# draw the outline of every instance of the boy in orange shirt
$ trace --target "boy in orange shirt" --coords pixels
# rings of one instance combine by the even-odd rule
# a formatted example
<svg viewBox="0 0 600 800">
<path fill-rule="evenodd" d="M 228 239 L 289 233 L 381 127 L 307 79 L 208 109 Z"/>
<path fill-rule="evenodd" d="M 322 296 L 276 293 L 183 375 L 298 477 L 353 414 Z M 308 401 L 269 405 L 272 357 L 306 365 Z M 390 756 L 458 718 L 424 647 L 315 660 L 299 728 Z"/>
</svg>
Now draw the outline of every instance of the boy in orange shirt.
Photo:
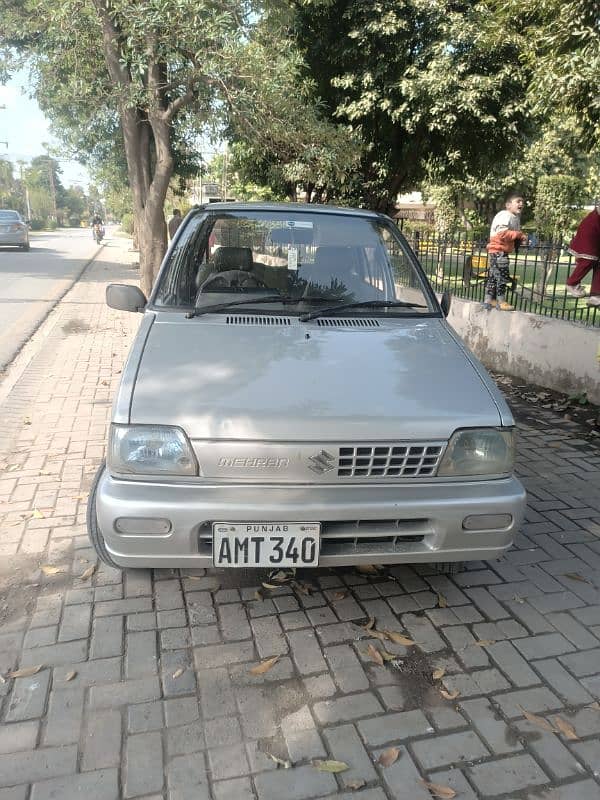
<svg viewBox="0 0 600 800">
<path fill-rule="evenodd" d="M 521 194 L 513 193 L 507 196 L 505 203 L 505 209 L 497 213 L 492 222 L 490 232 L 490 239 L 487 245 L 488 257 L 488 276 L 485 289 L 484 308 L 489 309 L 494 307 L 506 311 L 511 311 L 515 308 L 507 303 L 505 297 L 506 287 L 509 277 L 509 254 L 514 251 L 516 242 L 527 245 L 529 237 L 520 231 L 520 216 L 524 203 L 524 199 Z"/>
</svg>

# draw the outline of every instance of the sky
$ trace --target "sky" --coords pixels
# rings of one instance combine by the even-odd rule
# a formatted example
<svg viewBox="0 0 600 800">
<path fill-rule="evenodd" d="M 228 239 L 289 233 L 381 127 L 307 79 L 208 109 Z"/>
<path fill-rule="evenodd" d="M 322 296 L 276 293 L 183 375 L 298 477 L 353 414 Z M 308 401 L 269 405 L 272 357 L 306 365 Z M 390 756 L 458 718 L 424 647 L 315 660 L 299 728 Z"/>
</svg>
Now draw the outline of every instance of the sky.
<svg viewBox="0 0 600 800">
<path fill-rule="evenodd" d="M 49 122 L 40 109 L 35 99 L 29 97 L 30 91 L 27 73 L 19 72 L 5 85 L 0 87 L 0 106 L 6 106 L 0 109 L 0 158 L 7 158 L 14 163 L 21 158 L 28 163 L 33 157 L 45 154 L 44 141 L 60 151 L 60 143 L 49 132 Z M 89 185 L 90 179 L 86 169 L 76 162 L 59 160 L 62 184 L 66 187 L 73 185 L 82 185 L 84 189 Z"/>
</svg>

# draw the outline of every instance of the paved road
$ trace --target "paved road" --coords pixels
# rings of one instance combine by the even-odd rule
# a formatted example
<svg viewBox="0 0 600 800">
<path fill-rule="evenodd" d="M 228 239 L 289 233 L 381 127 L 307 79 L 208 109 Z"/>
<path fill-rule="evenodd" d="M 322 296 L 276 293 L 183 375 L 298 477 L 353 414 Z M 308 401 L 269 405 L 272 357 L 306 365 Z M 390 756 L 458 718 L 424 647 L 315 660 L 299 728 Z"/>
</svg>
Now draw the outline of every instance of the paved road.
<svg viewBox="0 0 600 800">
<path fill-rule="evenodd" d="M 68 229 L 52 233 L 32 234 L 30 253 L 6 247 L 0 248 L 0 304 L 2 319 L 0 330 L 0 371 L 10 362 L 57 301 L 73 283 L 85 265 L 98 249 L 88 229 Z"/>
<path fill-rule="evenodd" d="M 313 588 L 309 595 L 289 585 L 256 598 L 263 574 L 191 570 L 113 570 L 97 564 L 84 529 L 86 493 L 104 450 L 110 406 L 139 315 L 114 312 L 102 301 L 105 281 L 135 281 L 123 243 L 110 242 L 58 307 L 25 371 L 0 405 L 0 445 L 8 443 L 7 457 L 0 456 L 0 674 L 7 677 L 0 684 L 0 800 L 122 800 L 423 800 L 454 795 L 429 792 L 423 779 L 453 789 L 460 800 L 600 800 L 600 447 L 584 438 L 576 424 L 547 409 L 518 407 L 520 436 L 518 470 L 529 491 L 527 517 L 515 546 L 503 559 L 474 563 L 451 579 L 421 567 L 399 566 L 378 577 L 347 570 L 312 570 L 300 577 Z M 375 664 L 367 646 L 384 647 L 361 627 L 371 615 L 379 628 L 400 632 L 418 643 L 412 648 L 386 640 L 385 649 L 397 656 L 395 663 Z M 349 768 L 337 775 L 316 768 L 315 758 L 344 761 Z M 258 661 L 278 655 L 277 663 L 262 675 L 249 672 Z M 10 677 L 10 670 L 37 668 L 37 672 Z M 378 761 L 382 751 L 391 748 L 388 767 Z M 285 770 L 266 753 L 293 764 Z"/>
</svg>

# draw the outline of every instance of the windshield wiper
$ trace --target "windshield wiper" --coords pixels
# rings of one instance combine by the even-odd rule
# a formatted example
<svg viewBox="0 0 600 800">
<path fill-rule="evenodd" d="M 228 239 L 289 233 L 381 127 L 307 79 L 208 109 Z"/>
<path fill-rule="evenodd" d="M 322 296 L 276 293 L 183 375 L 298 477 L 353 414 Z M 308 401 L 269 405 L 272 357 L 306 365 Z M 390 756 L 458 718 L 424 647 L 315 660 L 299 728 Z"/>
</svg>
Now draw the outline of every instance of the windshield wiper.
<svg viewBox="0 0 600 800">
<path fill-rule="evenodd" d="M 241 300 L 236 300 L 209 306 L 196 307 L 191 311 L 187 312 L 185 316 L 188 319 L 205 314 L 227 309 L 228 307 L 265 303 L 269 303 L 282 302 L 286 303 L 293 302 L 291 297 L 283 295 L 269 295 L 262 297 L 245 298 Z"/>
<path fill-rule="evenodd" d="M 304 303 L 309 304 L 328 302 L 328 298 L 316 297 L 312 298 L 298 297 L 292 297 L 288 295 L 267 295 L 263 297 L 244 298 L 240 300 L 236 300 L 208 306 L 195 307 L 192 311 L 188 311 L 184 316 L 189 319 L 202 315 L 227 309 L 231 307 L 237 306 L 267 303 L 275 303 L 280 302 L 285 305 L 291 305 Z M 337 308 L 348 306 L 344 305 L 335 307 Z M 369 304 L 373 304 L 372 300 Z M 326 311 L 330 309 L 323 309 Z"/>
<path fill-rule="evenodd" d="M 367 307 L 380 308 L 394 307 L 411 308 L 427 308 L 427 306 L 408 302 L 392 300 L 373 300 L 369 301 L 360 301 L 348 303 L 344 303 L 319 309 L 300 316 L 299 319 L 303 322 L 337 311 L 347 309 Z"/>
</svg>

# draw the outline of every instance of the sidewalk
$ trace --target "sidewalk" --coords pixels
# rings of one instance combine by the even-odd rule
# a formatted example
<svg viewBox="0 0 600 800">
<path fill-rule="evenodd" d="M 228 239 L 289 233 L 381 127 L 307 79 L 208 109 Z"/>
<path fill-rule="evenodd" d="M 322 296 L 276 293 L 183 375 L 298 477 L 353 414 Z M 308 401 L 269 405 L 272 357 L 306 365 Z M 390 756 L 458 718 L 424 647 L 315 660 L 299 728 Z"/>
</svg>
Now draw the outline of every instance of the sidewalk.
<svg viewBox="0 0 600 800">
<path fill-rule="evenodd" d="M 0 676 L 0 800 L 163 798 L 171 800 L 333 800 L 432 800 L 424 780 L 454 789 L 458 800 L 499 797 L 512 800 L 600 800 L 600 446 L 580 437 L 578 426 L 538 407 L 520 426 L 519 471 L 530 492 L 527 519 L 516 546 L 503 560 L 474 564 L 454 578 L 433 575 L 425 568 L 397 567 L 381 578 L 342 570 L 307 572 L 301 580 L 313 587 L 309 594 L 285 586 L 258 599 L 261 574 L 165 570 L 120 572 L 96 564 L 85 531 L 85 508 L 89 486 L 103 454 L 111 405 L 125 357 L 142 316 L 111 311 L 103 302 L 106 282 L 136 282 L 128 240 L 113 238 L 45 322 L 0 383 Z M 386 641 L 385 648 L 401 660 L 375 664 L 367 648 L 384 646 L 359 627 L 375 616 L 377 628 L 398 631 L 419 643 L 413 648 Z M 343 761 L 349 768 L 337 774 L 315 768 L 314 759 Z M 248 670 L 270 656 L 280 656 L 272 669 L 255 676 Z M 9 671 L 40 666 L 40 671 L 12 679 Z M 287 770 L 270 756 L 293 765 Z"/>
</svg>

